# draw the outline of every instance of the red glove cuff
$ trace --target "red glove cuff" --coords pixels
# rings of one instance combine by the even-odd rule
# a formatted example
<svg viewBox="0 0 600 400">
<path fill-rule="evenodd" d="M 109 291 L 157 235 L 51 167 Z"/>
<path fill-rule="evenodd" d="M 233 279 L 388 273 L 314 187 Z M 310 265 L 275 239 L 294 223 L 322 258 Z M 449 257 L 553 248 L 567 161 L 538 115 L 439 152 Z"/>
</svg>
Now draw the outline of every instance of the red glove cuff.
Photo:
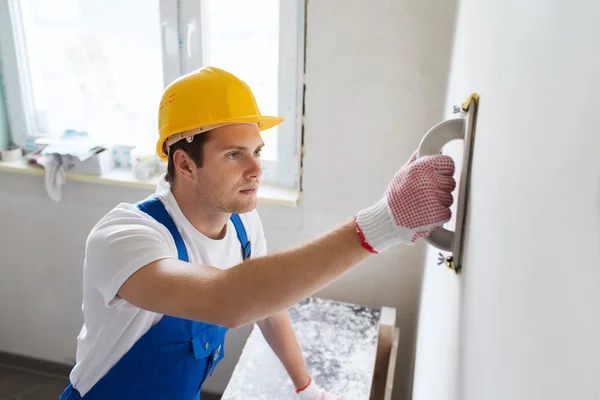
<svg viewBox="0 0 600 400">
<path fill-rule="evenodd" d="M 362 247 L 363 247 L 370 252 L 375 254 L 379 253 L 367 242 L 364 234 L 359 226 L 357 222 L 357 216 L 355 216 L 354 220 L 354 224 L 357 232 L 360 238 Z"/>
<path fill-rule="evenodd" d="M 304 387 L 300 389 L 296 389 L 295 392 L 297 394 L 303 391 L 309 386 L 310 386 L 310 385 L 312 381 L 312 376 L 311 378 L 310 376 L 309 381 Z"/>
</svg>

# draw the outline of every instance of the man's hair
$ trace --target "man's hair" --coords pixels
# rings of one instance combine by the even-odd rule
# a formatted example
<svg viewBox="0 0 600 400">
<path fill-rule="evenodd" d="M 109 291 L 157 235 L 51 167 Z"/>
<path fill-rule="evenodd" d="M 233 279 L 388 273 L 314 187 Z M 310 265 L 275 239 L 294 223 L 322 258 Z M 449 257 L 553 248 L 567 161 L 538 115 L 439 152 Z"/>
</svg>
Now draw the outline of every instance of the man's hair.
<svg viewBox="0 0 600 400">
<path fill-rule="evenodd" d="M 192 159 L 198 168 L 201 168 L 203 163 L 203 151 L 205 143 L 209 140 L 211 131 L 209 131 L 193 136 L 192 142 L 188 143 L 187 139 L 182 139 L 170 146 L 168 159 L 167 170 L 165 177 L 166 181 L 172 184 L 175 178 L 175 169 L 173 157 L 176 150 L 181 149 L 187 153 Z"/>
</svg>

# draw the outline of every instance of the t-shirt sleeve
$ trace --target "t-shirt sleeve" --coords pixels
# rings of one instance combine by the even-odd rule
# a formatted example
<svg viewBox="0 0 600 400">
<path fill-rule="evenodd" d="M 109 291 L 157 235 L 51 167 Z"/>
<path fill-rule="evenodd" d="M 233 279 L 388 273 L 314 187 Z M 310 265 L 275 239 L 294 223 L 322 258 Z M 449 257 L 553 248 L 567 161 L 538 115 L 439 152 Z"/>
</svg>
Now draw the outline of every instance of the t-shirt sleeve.
<svg viewBox="0 0 600 400">
<path fill-rule="evenodd" d="M 176 248 L 168 230 L 163 225 L 136 209 L 126 209 L 114 210 L 102 219 L 91 232 L 86 243 L 86 254 L 84 272 L 89 283 L 100 292 L 107 307 L 114 305 L 119 290 L 122 285 L 130 276 L 141 268 L 157 260 L 167 258 L 177 258 Z"/>
</svg>

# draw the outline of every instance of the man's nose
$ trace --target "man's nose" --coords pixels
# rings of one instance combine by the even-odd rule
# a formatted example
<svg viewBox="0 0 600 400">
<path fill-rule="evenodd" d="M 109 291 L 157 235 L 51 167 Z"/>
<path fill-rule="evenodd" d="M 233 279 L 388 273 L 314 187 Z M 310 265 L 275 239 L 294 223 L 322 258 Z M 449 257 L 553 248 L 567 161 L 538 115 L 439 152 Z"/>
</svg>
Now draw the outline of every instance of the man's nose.
<svg viewBox="0 0 600 400">
<path fill-rule="evenodd" d="M 248 171 L 247 177 L 251 179 L 253 178 L 258 179 L 262 176 L 263 172 L 260 158 L 256 157 L 253 157 L 250 162 L 250 165 Z"/>
</svg>

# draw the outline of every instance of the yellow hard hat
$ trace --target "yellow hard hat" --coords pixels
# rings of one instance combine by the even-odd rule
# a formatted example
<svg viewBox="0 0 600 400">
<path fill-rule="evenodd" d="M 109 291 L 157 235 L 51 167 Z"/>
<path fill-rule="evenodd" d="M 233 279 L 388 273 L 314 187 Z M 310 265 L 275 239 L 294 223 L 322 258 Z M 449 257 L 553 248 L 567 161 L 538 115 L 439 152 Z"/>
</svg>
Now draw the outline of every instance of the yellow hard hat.
<svg viewBox="0 0 600 400">
<path fill-rule="evenodd" d="M 176 79 L 165 89 L 160 103 L 159 114 L 159 137 L 156 147 L 157 154 L 163 160 L 167 160 L 168 152 L 168 147 L 178 140 L 225 125 L 233 123 L 255 123 L 261 132 L 281 123 L 285 118 L 261 115 L 253 93 L 245 82 L 228 72 L 215 67 L 205 67 Z"/>
</svg>

